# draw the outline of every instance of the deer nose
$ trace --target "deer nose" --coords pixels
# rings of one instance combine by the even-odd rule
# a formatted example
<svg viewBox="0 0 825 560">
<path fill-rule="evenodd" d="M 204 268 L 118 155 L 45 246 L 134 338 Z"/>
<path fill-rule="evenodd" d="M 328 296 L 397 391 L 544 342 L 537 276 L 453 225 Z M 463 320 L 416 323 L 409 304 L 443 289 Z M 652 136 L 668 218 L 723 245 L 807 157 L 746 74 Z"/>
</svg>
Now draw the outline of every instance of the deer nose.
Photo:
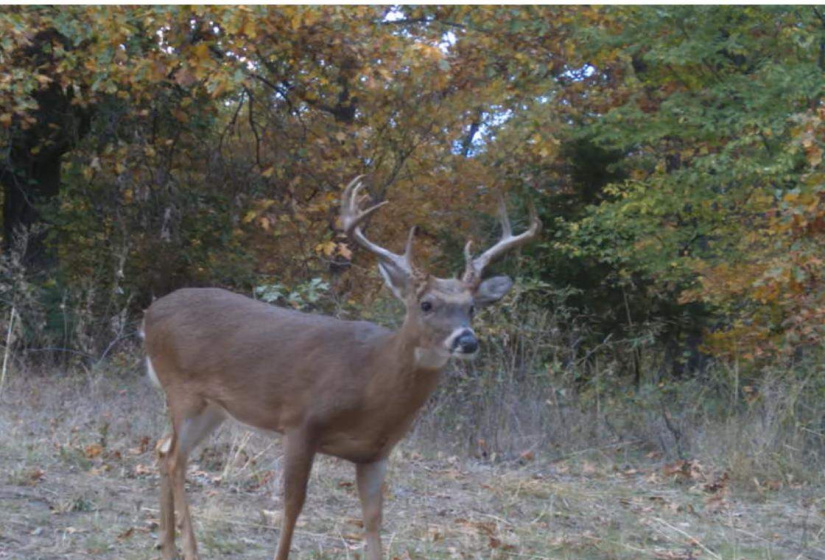
<svg viewBox="0 0 825 560">
<path fill-rule="evenodd" d="M 455 342 L 455 347 L 459 349 L 464 354 L 474 354 L 478 349 L 478 342 L 472 331 L 467 330 L 458 337 Z"/>
</svg>

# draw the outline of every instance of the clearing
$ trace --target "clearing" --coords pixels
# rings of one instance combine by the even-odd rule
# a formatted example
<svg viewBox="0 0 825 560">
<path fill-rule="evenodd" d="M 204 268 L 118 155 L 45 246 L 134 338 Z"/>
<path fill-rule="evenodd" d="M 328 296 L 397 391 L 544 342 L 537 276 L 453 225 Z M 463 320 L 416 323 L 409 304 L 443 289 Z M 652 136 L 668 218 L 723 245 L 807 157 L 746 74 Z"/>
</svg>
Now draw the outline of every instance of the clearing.
<svg viewBox="0 0 825 560">
<path fill-rule="evenodd" d="M 672 462 L 619 445 L 595 449 L 527 453 L 520 461 L 501 463 L 442 455 L 414 439 L 404 442 L 393 455 L 387 485 L 383 538 L 387 558 L 604 559 L 825 559 L 825 493 L 823 488 L 789 481 L 730 484 L 727 475 L 691 461 Z M 0 401 L 0 559 L 157 559 L 158 481 L 152 450 L 166 423 L 160 394 L 144 380 L 90 376 L 86 379 L 31 378 L 8 384 Z M 274 553 L 278 534 L 279 441 L 228 423 L 192 456 L 187 486 L 203 558 L 270 559 Z M 360 516 L 351 464 L 324 457 L 315 464 L 308 497 L 293 547 L 293 558 L 348 559 L 363 557 Z"/>
</svg>

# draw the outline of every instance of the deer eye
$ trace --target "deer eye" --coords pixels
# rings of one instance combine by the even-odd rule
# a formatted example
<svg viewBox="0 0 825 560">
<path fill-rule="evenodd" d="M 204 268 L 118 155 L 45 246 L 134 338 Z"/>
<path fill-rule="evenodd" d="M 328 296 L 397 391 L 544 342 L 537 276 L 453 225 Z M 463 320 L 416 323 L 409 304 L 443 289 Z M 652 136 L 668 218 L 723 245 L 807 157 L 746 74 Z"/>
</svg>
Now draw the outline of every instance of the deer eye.
<svg viewBox="0 0 825 560">
<path fill-rule="evenodd" d="M 428 301 L 422 301 L 420 305 L 421 310 L 426 313 L 432 310 L 432 303 Z"/>
</svg>

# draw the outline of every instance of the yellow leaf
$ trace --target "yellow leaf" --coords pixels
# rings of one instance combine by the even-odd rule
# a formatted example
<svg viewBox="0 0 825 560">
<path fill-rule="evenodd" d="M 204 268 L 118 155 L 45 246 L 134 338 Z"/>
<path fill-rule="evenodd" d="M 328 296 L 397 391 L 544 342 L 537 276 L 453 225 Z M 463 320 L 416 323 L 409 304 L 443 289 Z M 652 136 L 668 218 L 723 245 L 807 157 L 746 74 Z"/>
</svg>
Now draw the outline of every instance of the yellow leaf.
<svg viewBox="0 0 825 560">
<path fill-rule="evenodd" d="M 273 165 L 263 171 L 261 174 L 263 177 L 267 178 L 271 177 L 274 173 L 275 170 Z"/>
<path fill-rule="evenodd" d="M 249 210 L 245 215 L 243 219 L 242 218 L 243 223 L 247 224 L 253 221 L 257 216 L 257 212 L 254 210 Z"/>
<path fill-rule="evenodd" d="M 242 33 L 246 35 L 249 39 L 255 39 L 257 36 L 257 30 L 254 23 L 251 19 L 247 19 L 244 23 L 242 27 Z"/>
<path fill-rule="evenodd" d="M 806 148 L 806 153 L 809 164 L 813 167 L 817 166 L 822 162 L 823 156 L 823 152 L 818 146 L 814 145 L 807 149 Z"/>
<path fill-rule="evenodd" d="M 328 241 L 317 244 L 315 248 L 315 253 L 322 253 L 327 256 L 331 256 L 334 252 L 336 248 L 337 244 L 331 241 Z"/>
<path fill-rule="evenodd" d="M 198 43 L 194 48 L 194 54 L 200 63 L 209 58 L 209 46 L 205 43 Z"/>
</svg>

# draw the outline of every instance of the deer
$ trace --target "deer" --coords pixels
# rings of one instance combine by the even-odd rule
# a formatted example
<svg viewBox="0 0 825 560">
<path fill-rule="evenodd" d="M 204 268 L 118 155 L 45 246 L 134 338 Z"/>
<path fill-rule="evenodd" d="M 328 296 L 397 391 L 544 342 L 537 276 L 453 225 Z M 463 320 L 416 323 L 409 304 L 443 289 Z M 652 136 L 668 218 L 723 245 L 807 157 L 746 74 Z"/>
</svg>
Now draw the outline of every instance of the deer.
<svg viewBox="0 0 825 560">
<path fill-rule="evenodd" d="M 185 487 L 186 462 L 193 449 L 229 417 L 251 427 L 282 434 L 283 516 L 275 560 L 288 559 L 296 522 L 303 507 L 314 458 L 319 452 L 354 463 L 356 484 L 361 506 L 368 560 L 378 560 L 383 556 L 379 531 L 382 521 L 382 490 L 389 454 L 409 429 L 417 413 L 434 391 L 448 360 L 474 358 L 480 347 L 472 326 L 475 308 L 496 303 L 511 289 L 513 282 L 507 275 L 482 279 L 483 270 L 497 257 L 536 238 L 542 226 L 534 206 L 529 204 L 530 226 L 520 235 L 513 235 L 503 197 L 498 205 L 503 236 L 494 245 L 474 259 L 469 240 L 464 248 L 465 269 L 461 277 L 444 279 L 429 275 L 412 264 L 412 249 L 416 228 L 411 228 L 403 254 L 396 254 L 368 240 L 362 229 L 363 222 L 389 201 L 362 208 L 370 196 L 363 193 L 363 176 L 357 177 L 343 189 L 339 222 L 350 240 L 376 257 L 378 269 L 387 287 L 405 306 L 404 322 L 396 332 L 367 321 L 350 321 L 283 308 L 217 288 L 183 288 L 156 300 L 146 309 L 142 328 L 148 375 L 165 393 L 171 428 L 157 445 L 160 492 L 159 546 L 163 560 L 177 558 L 174 512 L 178 511 L 184 560 L 199 558 Z"/>
</svg>

